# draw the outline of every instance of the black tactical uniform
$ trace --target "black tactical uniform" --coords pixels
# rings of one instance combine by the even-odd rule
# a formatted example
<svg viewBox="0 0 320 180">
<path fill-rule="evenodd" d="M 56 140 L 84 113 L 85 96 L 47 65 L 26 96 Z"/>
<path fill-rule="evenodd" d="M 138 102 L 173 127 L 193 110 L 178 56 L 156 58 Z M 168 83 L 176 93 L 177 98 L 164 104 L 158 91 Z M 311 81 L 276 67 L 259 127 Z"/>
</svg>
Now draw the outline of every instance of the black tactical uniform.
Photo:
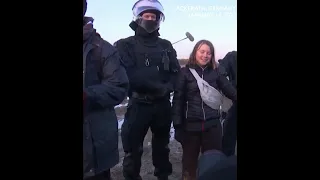
<svg viewBox="0 0 320 180">
<path fill-rule="evenodd" d="M 235 154 L 235 150 L 237 138 L 237 102 L 234 102 L 234 103 L 227 113 L 224 125 L 224 133 L 222 143 L 223 152 L 228 156 L 231 156 Z M 229 81 L 232 83 L 235 88 L 237 88 L 237 52 L 233 51 L 228 53 L 227 54 L 220 62 L 219 60 L 219 67 L 220 73 L 228 77 L 229 77 Z"/>
<path fill-rule="evenodd" d="M 141 159 L 143 151 L 143 140 L 150 126 L 152 133 L 152 157 L 155 168 L 154 175 L 161 179 L 167 179 L 172 172 L 172 166 L 169 160 L 169 150 L 168 146 L 170 135 L 171 119 L 170 114 L 171 110 L 170 93 L 173 92 L 173 87 L 176 75 L 181 68 L 176 57 L 176 52 L 169 41 L 159 38 L 158 30 L 150 33 L 133 21 L 129 26 L 135 31 L 135 35 L 118 41 L 115 44 L 121 56 L 127 72 L 130 84 L 129 97 L 129 101 L 127 111 L 121 133 L 123 148 L 126 154 L 123 163 L 123 174 L 127 180 L 134 180 L 141 179 L 140 175 Z"/>
</svg>

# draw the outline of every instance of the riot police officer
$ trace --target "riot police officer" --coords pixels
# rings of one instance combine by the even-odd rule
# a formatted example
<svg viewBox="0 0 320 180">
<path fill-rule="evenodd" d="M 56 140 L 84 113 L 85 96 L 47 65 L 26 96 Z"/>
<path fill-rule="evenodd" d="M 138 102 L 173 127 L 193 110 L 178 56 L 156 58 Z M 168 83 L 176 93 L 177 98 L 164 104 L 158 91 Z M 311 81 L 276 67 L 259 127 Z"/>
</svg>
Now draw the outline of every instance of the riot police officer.
<svg viewBox="0 0 320 180">
<path fill-rule="evenodd" d="M 160 24 L 165 18 L 162 5 L 158 0 L 138 0 L 133 7 L 134 20 L 129 25 L 136 35 L 130 37 L 118 40 L 114 45 L 118 50 L 126 69 L 130 83 L 129 96 L 129 101 L 125 118 L 121 133 L 123 148 L 126 154 L 123 161 L 123 174 L 126 180 L 138 180 L 142 178 L 140 176 L 141 158 L 143 151 L 143 144 L 144 138 L 150 128 L 152 132 L 152 157 L 155 168 L 154 175 L 160 180 L 166 180 L 172 172 L 172 166 L 169 160 L 169 149 L 168 147 L 170 135 L 171 120 L 170 115 L 171 108 L 170 97 L 170 93 L 173 92 L 175 78 L 180 69 L 180 66 L 176 56 L 176 52 L 172 46 L 171 42 L 167 40 L 159 38 L 159 30 Z"/>
<path fill-rule="evenodd" d="M 235 150 L 237 138 L 237 102 L 234 102 L 234 103 L 228 111 L 226 116 L 224 128 L 224 133 L 222 143 L 223 152 L 228 156 L 236 155 L 235 154 Z M 230 51 L 232 52 L 228 52 L 226 56 L 220 61 L 219 62 L 220 66 L 219 70 L 221 71 L 220 73 L 228 77 L 230 82 L 232 83 L 235 88 L 237 88 L 237 51 Z"/>
</svg>

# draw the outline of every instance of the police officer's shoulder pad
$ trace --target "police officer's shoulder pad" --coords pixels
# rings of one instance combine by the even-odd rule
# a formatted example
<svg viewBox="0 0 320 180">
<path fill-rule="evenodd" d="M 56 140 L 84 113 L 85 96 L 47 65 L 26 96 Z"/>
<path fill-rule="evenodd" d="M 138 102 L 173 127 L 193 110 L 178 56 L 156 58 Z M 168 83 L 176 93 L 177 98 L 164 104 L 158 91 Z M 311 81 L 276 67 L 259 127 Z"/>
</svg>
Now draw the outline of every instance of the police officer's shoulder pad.
<svg viewBox="0 0 320 180">
<path fill-rule="evenodd" d="M 223 59 L 223 60 L 228 59 L 229 59 L 233 58 L 237 56 L 237 52 L 235 51 L 231 51 L 227 53 Z"/>
<path fill-rule="evenodd" d="M 121 39 L 117 40 L 116 42 L 114 42 L 113 46 L 116 47 L 118 47 L 124 40 L 125 39 Z"/>
</svg>

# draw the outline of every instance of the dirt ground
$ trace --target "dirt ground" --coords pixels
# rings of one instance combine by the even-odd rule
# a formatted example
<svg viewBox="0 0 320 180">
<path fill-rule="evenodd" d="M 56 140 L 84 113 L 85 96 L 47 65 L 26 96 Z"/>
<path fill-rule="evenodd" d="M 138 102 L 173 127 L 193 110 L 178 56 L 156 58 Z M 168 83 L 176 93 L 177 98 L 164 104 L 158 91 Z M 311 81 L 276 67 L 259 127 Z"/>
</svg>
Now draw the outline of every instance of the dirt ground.
<svg viewBox="0 0 320 180">
<path fill-rule="evenodd" d="M 171 176 L 169 176 L 169 180 L 180 180 L 181 178 L 181 173 L 182 169 L 181 165 L 182 155 L 182 149 L 180 143 L 173 139 L 174 133 L 174 129 L 172 128 L 170 133 L 171 135 L 171 140 L 169 145 L 170 151 L 170 162 L 172 163 L 173 167 L 173 172 Z M 156 180 L 156 177 L 153 176 L 153 170 L 154 168 L 152 162 L 151 140 L 152 134 L 150 130 L 149 131 L 146 136 L 144 142 L 144 152 L 142 158 L 142 165 L 141 169 L 140 174 L 143 180 Z M 122 174 L 122 163 L 124 155 L 124 154 L 122 146 L 121 138 L 119 135 L 119 145 L 120 161 L 115 167 L 111 169 L 111 173 L 113 180 L 124 180 L 124 178 Z M 119 106 L 115 108 L 119 122 L 124 118 L 124 115 L 126 111 L 126 106 L 127 100 L 125 100 L 122 104 L 122 106 Z M 121 126 L 121 123 L 118 125 Z"/>
</svg>

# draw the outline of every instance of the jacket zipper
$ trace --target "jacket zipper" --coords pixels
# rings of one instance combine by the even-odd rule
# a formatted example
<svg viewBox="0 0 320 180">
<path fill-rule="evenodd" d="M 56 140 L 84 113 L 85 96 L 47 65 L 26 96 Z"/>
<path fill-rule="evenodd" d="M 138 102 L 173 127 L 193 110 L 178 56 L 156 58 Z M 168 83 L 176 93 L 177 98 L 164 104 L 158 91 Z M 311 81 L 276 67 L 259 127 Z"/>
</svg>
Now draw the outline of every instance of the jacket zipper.
<svg viewBox="0 0 320 180">
<path fill-rule="evenodd" d="M 202 122 L 202 131 L 204 131 L 204 123 L 206 119 L 204 107 L 204 103 L 202 99 L 202 104 L 203 118 L 204 118 Z M 202 69 L 202 79 L 204 79 L 204 69 Z"/>
</svg>

